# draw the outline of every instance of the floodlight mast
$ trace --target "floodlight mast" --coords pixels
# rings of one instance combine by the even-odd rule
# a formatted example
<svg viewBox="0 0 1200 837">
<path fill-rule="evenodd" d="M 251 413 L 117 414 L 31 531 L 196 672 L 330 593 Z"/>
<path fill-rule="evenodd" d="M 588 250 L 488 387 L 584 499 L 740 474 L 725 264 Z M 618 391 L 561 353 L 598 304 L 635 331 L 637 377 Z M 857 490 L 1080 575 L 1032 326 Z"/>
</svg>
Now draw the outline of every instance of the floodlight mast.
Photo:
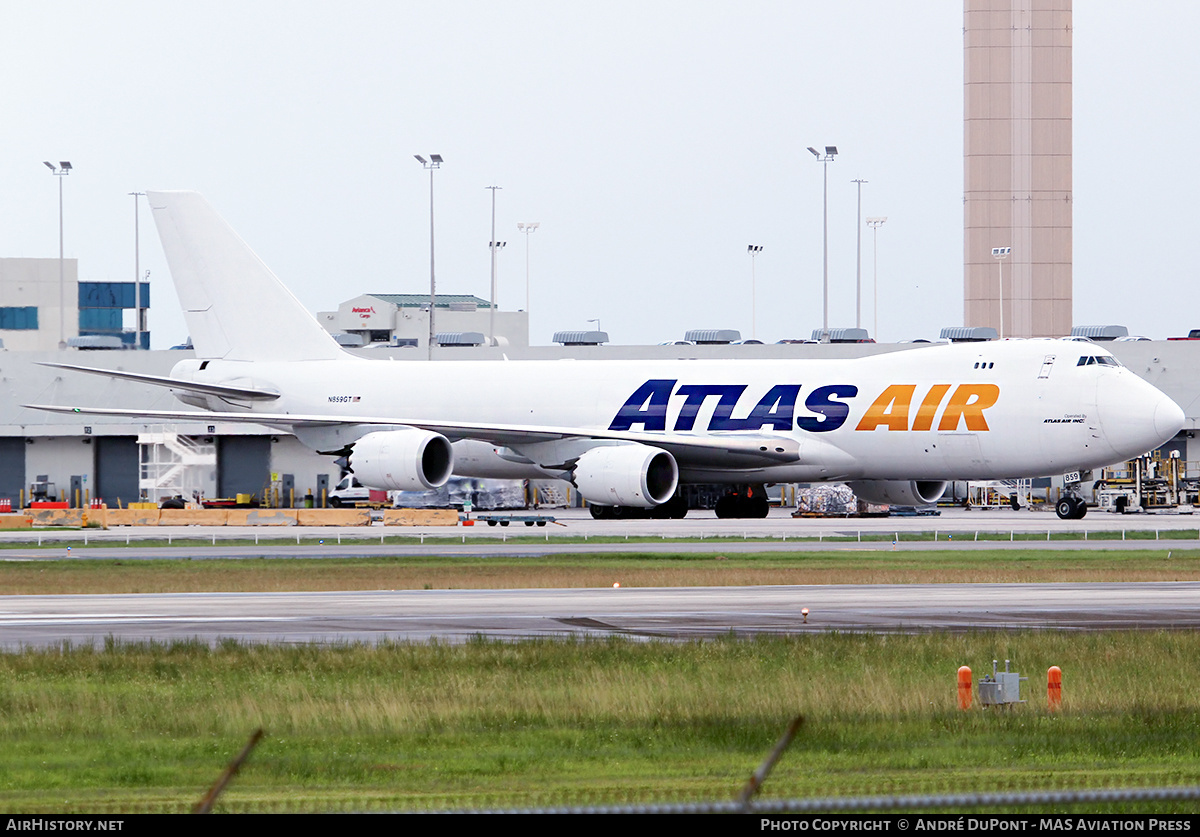
<svg viewBox="0 0 1200 837">
<path fill-rule="evenodd" d="M 999 339 L 1004 339 L 1003 281 L 1002 274 L 1002 261 L 1009 256 L 1011 252 L 1010 246 L 992 248 L 992 257 L 997 260 L 998 271 L 999 313 Z"/>
<path fill-rule="evenodd" d="M 519 231 L 524 233 L 526 238 L 526 301 L 525 310 L 528 319 L 530 309 L 530 268 L 529 255 L 530 251 L 529 242 L 529 236 L 539 228 L 541 222 L 518 222 L 517 227 Z"/>
<path fill-rule="evenodd" d="M 858 199 L 857 203 L 858 207 L 856 228 L 857 232 L 856 255 L 856 328 L 861 328 L 861 246 L 861 232 L 863 224 L 861 211 L 862 207 L 862 184 L 867 183 L 865 179 L 856 179 L 851 182 L 857 184 Z"/>
<path fill-rule="evenodd" d="M 142 334 L 144 327 L 142 312 L 142 304 L 140 270 L 140 239 L 139 206 L 138 198 L 146 193 L 134 192 L 128 194 L 134 197 L 135 215 L 135 335 L 134 349 L 142 349 Z"/>
<path fill-rule="evenodd" d="M 430 173 L 430 297 L 429 308 L 428 359 L 432 360 L 435 341 L 435 317 L 436 295 L 434 252 L 434 193 L 433 172 L 438 169 L 444 160 L 440 154 L 431 154 L 428 162 L 422 155 L 414 155 L 415 159 Z"/>
<path fill-rule="evenodd" d="M 505 246 L 506 242 L 497 242 L 495 232 L 495 221 L 496 191 L 503 188 L 495 185 L 484 188 L 492 191 L 491 207 L 491 239 L 489 243 L 491 254 L 491 274 L 489 320 L 489 346 L 496 345 L 495 328 L 495 317 L 497 293 L 496 283 L 497 263 L 497 251 Z"/>
<path fill-rule="evenodd" d="M 821 342 L 830 342 L 829 320 L 828 275 L 828 226 L 827 197 L 828 171 L 827 164 L 835 158 L 838 152 L 837 146 L 825 146 L 824 156 L 813 147 L 807 148 L 823 166 L 824 175 L 823 180 L 823 324 Z"/>
<path fill-rule="evenodd" d="M 874 339 L 879 340 L 878 331 L 878 295 L 877 272 L 877 232 L 879 227 L 888 220 L 886 216 L 879 216 L 875 217 L 868 217 L 866 220 L 867 225 L 873 229 L 873 310 L 874 324 L 872 332 Z"/>
<path fill-rule="evenodd" d="M 65 304 L 64 232 L 63 215 L 63 182 L 62 178 L 70 173 L 73 167 L 69 161 L 61 161 L 57 167 L 49 161 L 44 161 L 44 165 L 48 167 L 53 174 L 59 178 L 59 217 L 60 251 L 59 261 L 60 271 L 60 286 L 59 349 L 66 349 Z"/>
<path fill-rule="evenodd" d="M 751 259 L 752 275 L 752 281 L 751 285 L 752 293 L 752 312 L 751 337 L 757 340 L 756 325 L 756 287 L 755 264 L 755 258 L 763 249 L 762 245 L 749 244 L 747 249 Z"/>
</svg>

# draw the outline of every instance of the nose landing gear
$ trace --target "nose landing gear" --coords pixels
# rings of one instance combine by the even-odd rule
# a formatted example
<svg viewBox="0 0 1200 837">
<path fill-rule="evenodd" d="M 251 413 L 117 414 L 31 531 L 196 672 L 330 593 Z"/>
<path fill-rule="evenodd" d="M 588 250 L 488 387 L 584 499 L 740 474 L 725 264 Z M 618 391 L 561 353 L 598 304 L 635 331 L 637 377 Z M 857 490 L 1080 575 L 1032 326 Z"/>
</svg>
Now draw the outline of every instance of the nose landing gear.
<svg viewBox="0 0 1200 837">
<path fill-rule="evenodd" d="M 1060 519 L 1069 520 L 1076 520 L 1081 519 L 1085 516 L 1087 509 L 1085 501 L 1080 497 L 1073 495 L 1065 495 L 1057 503 L 1055 509 L 1056 513 Z"/>
</svg>

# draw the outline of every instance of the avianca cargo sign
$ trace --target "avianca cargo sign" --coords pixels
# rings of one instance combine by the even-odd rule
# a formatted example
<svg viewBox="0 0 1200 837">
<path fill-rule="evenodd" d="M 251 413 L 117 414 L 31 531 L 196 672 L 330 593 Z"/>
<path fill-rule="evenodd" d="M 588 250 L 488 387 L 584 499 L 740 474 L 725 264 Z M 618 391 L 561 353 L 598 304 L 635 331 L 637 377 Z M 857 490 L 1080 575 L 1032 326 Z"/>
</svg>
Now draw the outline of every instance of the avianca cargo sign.
<svg viewBox="0 0 1200 837">
<path fill-rule="evenodd" d="M 628 431 L 639 425 L 646 431 L 666 431 L 671 398 L 683 398 L 671 429 L 676 432 L 693 432 L 702 407 L 711 399 L 715 400 L 706 430 L 711 431 L 758 431 L 764 428 L 789 432 L 793 426 L 812 432 L 829 432 L 842 427 L 850 416 L 851 401 L 860 394 L 857 385 L 835 384 L 817 387 L 806 395 L 802 414 L 796 415 L 802 384 L 778 384 L 770 388 L 752 407 L 739 409 L 747 384 L 687 384 L 679 386 L 676 379 L 650 379 L 638 388 L 621 407 L 608 428 L 614 431 Z M 954 431 L 964 427 L 971 432 L 989 430 L 984 411 L 996 404 L 1001 390 L 994 383 L 969 384 L 933 384 L 917 398 L 917 384 L 896 384 L 886 387 L 865 411 L 854 430 L 873 431 L 880 427 L 897 431 L 929 431 L 935 427 L 940 431 Z"/>
</svg>

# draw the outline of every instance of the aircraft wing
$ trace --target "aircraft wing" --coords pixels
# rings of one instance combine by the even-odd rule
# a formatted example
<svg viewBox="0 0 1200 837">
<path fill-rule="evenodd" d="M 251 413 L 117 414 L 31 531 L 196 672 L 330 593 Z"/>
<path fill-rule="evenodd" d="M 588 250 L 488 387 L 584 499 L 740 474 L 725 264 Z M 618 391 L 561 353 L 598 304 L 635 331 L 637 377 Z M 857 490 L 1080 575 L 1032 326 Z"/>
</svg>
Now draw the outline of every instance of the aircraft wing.
<svg viewBox="0 0 1200 837">
<path fill-rule="evenodd" d="M 192 422 L 196 423 L 231 422 L 250 423 L 288 428 L 344 425 L 414 427 L 442 434 L 451 440 L 473 439 L 501 446 L 518 446 L 571 439 L 636 442 L 668 450 L 682 466 L 754 468 L 761 465 L 794 462 L 800 458 L 798 441 L 789 437 L 739 432 L 699 434 L 620 431 L 581 428 L 525 425 L 497 425 L 468 422 L 440 422 L 392 417 L 357 417 L 305 414 L 250 412 L 210 412 L 77 407 L 29 404 L 24 407 L 59 413 L 139 418 L 162 422 Z"/>
</svg>

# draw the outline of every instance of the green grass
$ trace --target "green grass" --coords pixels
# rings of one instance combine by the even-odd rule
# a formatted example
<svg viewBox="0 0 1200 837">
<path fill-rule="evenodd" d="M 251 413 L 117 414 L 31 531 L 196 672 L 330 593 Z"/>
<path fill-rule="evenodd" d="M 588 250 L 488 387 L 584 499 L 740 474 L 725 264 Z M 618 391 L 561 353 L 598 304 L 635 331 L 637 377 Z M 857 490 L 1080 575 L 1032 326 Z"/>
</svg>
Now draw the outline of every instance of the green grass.
<svg viewBox="0 0 1200 837">
<path fill-rule="evenodd" d="M 764 788 L 764 797 L 1200 784 L 1200 709 L 1194 678 L 1200 635 L 1189 632 L 1076 634 L 980 632 L 913 636 L 815 635 L 670 644 L 619 639 L 325 647 L 143 645 L 0 654 L 0 808 L 11 811 L 175 811 L 190 808 L 258 725 L 268 733 L 218 807 L 225 811 L 424 809 L 449 807 L 600 804 L 731 799 L 797 712 L 807 724 Z M 1028 703 L 1006 712 L 955 710 L 955 670 L 963 663 L 989 673 L 992 658 L 1009 659 L 1028 677 Z M 1050 715 L 1044 705 L 1044 670 L 1054 663 L 1064 670 L 1064 710 Z"/>
<path fill-rule="evenodd" d="M 1200 550 L 1106 550 L 1102 548 L 1067 552 L 1039 549 L 936 551 L 914 548 L 868 551 L 842 550 L 832 545 L 827 551 L 711 554 L 686 553 L 654 554 L 631 551 L 618 554 L 564 554 L 529 558 L 420 556 L 375 558 L 148 560 L 96 559 L 0 561 L 0 593 L 11 594 L 313 591 L 379 589 L 441 589 L 609 587 L 616 581 L 627 587 L 704 586 L 857 583 L 1180 581 L 1200 579 Z"/>
</svg>

